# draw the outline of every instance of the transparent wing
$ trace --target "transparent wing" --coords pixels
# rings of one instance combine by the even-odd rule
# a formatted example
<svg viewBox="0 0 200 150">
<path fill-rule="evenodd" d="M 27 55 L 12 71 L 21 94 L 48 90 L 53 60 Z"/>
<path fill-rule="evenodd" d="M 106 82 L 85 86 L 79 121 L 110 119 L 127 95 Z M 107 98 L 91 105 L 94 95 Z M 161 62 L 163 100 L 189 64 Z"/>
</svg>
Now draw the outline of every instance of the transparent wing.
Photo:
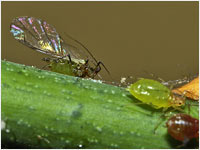
<svg viewBox="0 0 200 150">
<path fill-rule="evenodd" d="M 48 24 L 46 22 L 39 19 L 36 19 L 32 17 L 28 17 L 24 16 L 26 17 L 19 17 L 14 19 L 11 24 L 11 32 L 16 40 L 17 40 L 29 47 L 39 51 L 47 54 L 51 54 L 61 56 L 67 53 L 66 52 L 66 51 L 62 49 L 61 39 L 55 29 L 55 28 Z"/>
<path fill-rule="evenodd" d="M 37 51 L 56 57 L 62 57 L 67 55 L 70 54 L 71 58 L 79 59 L 83 59 L 84 60 L 88 59 L 90 63 L 95 64 L 96 64 L 96 60 L 88 50 L 84 50 L 84 47 L 80 48 L 78 48 L 72 44 L 71 45 L 65 42 L 64 41 L 53 26 L 49 24 L 45 21 L 31 17 L 24 16 L 22 17 L 18 17 L 13 20 L 10 27 L 10 30 L 16 40 L 17 40 L 23 44 Z M 75 39 L 71 39 L 72 41 Z"/>
</svg>

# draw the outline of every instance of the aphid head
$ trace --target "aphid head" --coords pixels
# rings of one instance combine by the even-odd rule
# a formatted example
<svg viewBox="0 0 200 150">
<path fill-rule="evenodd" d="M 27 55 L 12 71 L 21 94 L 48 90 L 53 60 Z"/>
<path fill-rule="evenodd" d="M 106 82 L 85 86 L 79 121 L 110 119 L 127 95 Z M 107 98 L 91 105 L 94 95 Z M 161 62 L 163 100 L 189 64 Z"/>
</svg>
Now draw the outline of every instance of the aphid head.
<svg viewBox="0 0 200 150">
<path fill-rule="evenodd" d="M 173 93 L 172 96 L 172 100 L 173 106 L 181 106 L 185 104 L 185 97 L 181 95 Z"/>
</svg>

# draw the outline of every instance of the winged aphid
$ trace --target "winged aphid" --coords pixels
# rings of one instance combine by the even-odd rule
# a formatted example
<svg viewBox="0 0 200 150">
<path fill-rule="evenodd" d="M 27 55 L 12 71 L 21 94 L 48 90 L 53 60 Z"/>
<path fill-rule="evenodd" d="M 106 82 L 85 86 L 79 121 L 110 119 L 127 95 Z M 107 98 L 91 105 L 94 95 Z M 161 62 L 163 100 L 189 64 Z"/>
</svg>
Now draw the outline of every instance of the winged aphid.
<svg viewBox="0 0 200 150">
<path fill-rule="evenodd" d="M 97 61 L 87 48 L 83 44 L 72 38 L 70 38 L 83 47 L 83 49 L 79 49 L 76 47 L 65 42 L 57 32 L 56 29 L 45 21 L 33 17 L 23 16 L 22 17 L 18 17 L 13 20 L 10 26 L 10 30 L 16 40 L 29 47 L 37 51 L 51 56 L 51 58 L 43 58 L 44 61 L 48 62 L 48 66 L 50 69 L 52 71 L 73 76 L 94 78 L 101 70 L 101 64 L 105 68 L 108 73 L 109 72 L 101 61 Z"/>
</svg>

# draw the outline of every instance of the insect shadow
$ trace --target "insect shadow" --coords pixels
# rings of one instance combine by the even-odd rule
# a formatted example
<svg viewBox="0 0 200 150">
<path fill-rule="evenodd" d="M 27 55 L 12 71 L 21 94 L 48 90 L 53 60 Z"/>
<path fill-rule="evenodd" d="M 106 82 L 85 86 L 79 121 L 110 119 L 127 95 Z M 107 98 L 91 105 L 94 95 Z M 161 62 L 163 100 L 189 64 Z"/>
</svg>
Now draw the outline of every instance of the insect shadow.
<svg viewBox="0 0 200 150">
<path fill-rule="evenodd" d="M 155 113 L 158 112 L 162 112 L 162 110 L 160 109 L 156 109 L 154 108 L 150 105 L 148 105 L 139 101 L 139 100 L 132 95 L 130 94 L 128 94 L 127 97 L 128 97 L 132 100 L 132 104 L 137 105 L 137 106 L 142 108 L 152 113 L 150 114 L 151 116 Z"/>
</svg>

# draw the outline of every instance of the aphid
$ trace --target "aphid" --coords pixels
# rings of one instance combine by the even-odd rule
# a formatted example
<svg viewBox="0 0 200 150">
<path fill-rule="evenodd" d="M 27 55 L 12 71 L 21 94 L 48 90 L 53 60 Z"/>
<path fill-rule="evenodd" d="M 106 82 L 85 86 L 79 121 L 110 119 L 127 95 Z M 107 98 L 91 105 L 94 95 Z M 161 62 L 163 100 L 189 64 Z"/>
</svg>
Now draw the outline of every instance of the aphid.
<svg viewBox="0 0 200 150">
<path fill-rule="evenodd" d="M 199 136 L 199 120 L 192 117 L 186 114 L 176 114 L 170 118 L 167 122 L 166 125 L 168 129 L 168 133 L 175 139 L 183 142 L 183 145 L 187 144 L 187 142 L 191 139 L 200 137 Z"/>
<path fill-rule="evenodd" d="M 159 82 L 154 80 L 148 79 L 141 79 L 136 82 L 130 85 L 127 89 L 133 96 L 144 103 L 152 105 L 153 107 L 158 109 L 161 108 L 167 109 L 168 107 L 172 107 L 177 108 L 177 107 L 185 104 L 185 99 L 181 96 L 173 94 L 170 90 L 170 89 L 163 85 Z"/>
<path fill-rule="evenodd" d="M 94 78 L 98 74 L 101 69 L 100 65 L 103 65 L 107 72 L 109 73 L 101 61 L 98 62 L 84 45 L 77 41 L 72 38 L 70 38 L 83 47 L 84 51 L 76 48 L 76 47 L 66 43 L 64 41 L 53 26 L 49 24 L 45 21 L 32 17 L 22 16 L 24 17 L 18 17 L 13 20 L 10 27 L 10 30 L 16 40 L 29 47 L 35 50 L 53 57 L 54 58 L 44 58 L 43 60 L 49 63 L 47 66 L 49 67 L 51 71 L 58 72 L 64 74 L 81 77 L 85 77 Z"/>
</svg>

